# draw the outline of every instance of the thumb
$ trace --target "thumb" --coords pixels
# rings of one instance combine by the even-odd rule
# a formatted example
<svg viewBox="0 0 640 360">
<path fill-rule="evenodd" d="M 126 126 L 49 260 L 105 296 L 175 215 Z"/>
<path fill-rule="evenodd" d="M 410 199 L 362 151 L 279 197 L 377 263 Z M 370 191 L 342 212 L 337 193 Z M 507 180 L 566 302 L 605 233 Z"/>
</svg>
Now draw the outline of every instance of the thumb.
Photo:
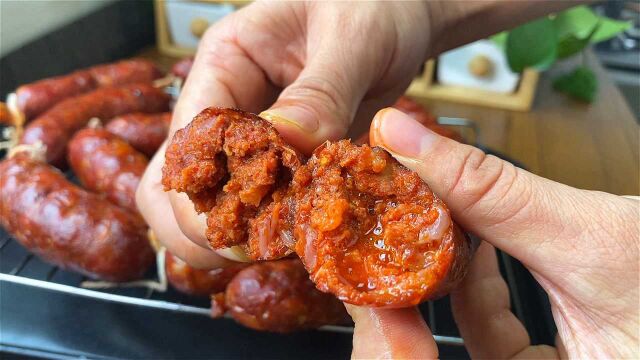
<svg viewBox="0 0 640 360">
<path fill-rule="evenodd" d="M 437 135 L 398 110 L 387 108 L 377 113 L 370 128 L 370 138 L 372 145 L 382 146 L 404 165 L 416 172 L 448 205 L 457 222 L 466 229 L 526 263 L 538 263 L 530 256 L 542 256 L 542 252 L 535 252 L 541 244 L 570 236 L 575 236 L 579 231 L 580 224 L 569 226 L 562 220 L 575 218 L 570 206 L 561 206 L 566 198 L 578 201 L 582 196 L 581 191 L 534 175 L 494 156 L 486 154 L 477 148 Z"/>
<path fill-rule="evenodd" d="M 312 58 L 294 82 L 286 87 L 272 107 L 259 115 L 271 122 L 291 145 L 306 154 L 312 153 L 313 149 L 327 140 L 336 140 L 344 137 L 354 117 L 360 103 L 366 91 L 365 75 L 357 69 L 350 69 L 348 62 L 331 61 L 336 55 L 328 56 L 318 54 Z"/>
<path fill-rule="evenodd" d="M 430 330 L 424 321 L 417 308 L 384 309 L 376 308 L 359 307 L 345 303 L 345 307 L 355 323 L 352 358 L 357 359 L 399 359 L 434 359 L 438 357 L 438 349 Z"/>
</svg>

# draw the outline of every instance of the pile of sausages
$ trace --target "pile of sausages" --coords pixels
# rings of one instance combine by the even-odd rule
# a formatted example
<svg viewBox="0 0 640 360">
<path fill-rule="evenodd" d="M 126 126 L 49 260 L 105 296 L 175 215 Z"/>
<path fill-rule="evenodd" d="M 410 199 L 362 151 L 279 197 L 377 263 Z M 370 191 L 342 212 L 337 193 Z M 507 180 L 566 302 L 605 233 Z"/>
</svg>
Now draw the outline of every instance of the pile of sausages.
<svg viewBox="0 0 640 360">
<path fill-rule="evenodd" d="M 168 146 L 162 180 L 166 189 L 188 193 L 197 211 L 209 214 L 207 236 L 213 249 L 240 246 L 251 260 L 269 260 L 211 270 L 194 269 L 172 254 L 167 254 L 165 265 L 168 282 L 177 290 L 195 296 L 211 296 L 213 317 L 228 313 L 239 323 L 257 330 L 284 332 L 349 322 L 342 301 L 358 305 L 396 307 L 413 305 L 444 294 L 461 279 L 475 247 L 451 219 L 447 208 L 415 174 L 400 165 L 382 149 L 343 141 L 325 143 L 308 160 L 287 144 L 269 123 L 257 116 L 237 110 L 210 108 L 198 115 L 191 124 L 176 133 Z M 25 85 L 16 90 L 17 107 L 27 121 L 17 147 L 30 149 L 0 161 L 0 224 L 28 249 L 49 262 L 92 278 L 118 282 L 140 279 L 155 260 L 147 235 L 147 226 L 135 206 L 135 192 L 149 160 L 168 135 L 171 97 L 153 83 L 163 75 L 150 61 L 134 59 L 94 67 Z M 403 98 L 396 106 L 429 126 L 437 127 L 432 116 L 411 101 Z M 190 70 L 192 58 L 175 64 L 172 75 L 185 78 Z M 70 166 L 82 186 L 69 182 L 62 172 Z M 101 120 L 101 126 L 89 126 L 94 118 Z M 0 108 L 3 119 L 10 117 L 5 108 Z"/>
</svg>

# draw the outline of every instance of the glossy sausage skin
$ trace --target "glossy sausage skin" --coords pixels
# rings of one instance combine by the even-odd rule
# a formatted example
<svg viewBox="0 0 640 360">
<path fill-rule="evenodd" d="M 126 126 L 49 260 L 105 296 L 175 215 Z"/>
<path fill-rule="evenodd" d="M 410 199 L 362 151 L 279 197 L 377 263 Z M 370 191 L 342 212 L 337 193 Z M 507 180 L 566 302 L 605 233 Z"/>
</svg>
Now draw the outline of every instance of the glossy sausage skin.
<svg viewBox="0 0 640 360">
<path fill-rule="evenodd" d="M 183 293 L 194 296 L 207 296 L 225 291 L 228 284 L 237 273 L 248 266 L 248 264 L 242 263 L 233 264 L 227 267 L 210 270 L 205 270 L 193 268 L 183 261 L 170 253 L 166 251 L 165 264 L 165 269 L 168 282 L 177 290 Z"/>
<path fill-rule="evenodd" d="M 161 90 L 156 88 L 149 84 L 132 84 L 118 87 L 103 87 L 86 94 L 64 100 L 37 118 L 26 127 L 20 142 L 24 144 L 34 144 L 40 141 L 47 147 L 46 156 L 47 162 L 59 167 L 65 166 L 66 145 L 71 137 L 88 123 L 91 118 L 108 119 L 127 113 L 136 112 L 156 113 L 168 110 L 170 97 Z"/>
<path fill-rule="evenodd" d="M 290 191 L 295 200 L 295 218 L 293 232 L 296 243 L 295 248 L 318 289 L 332 293 L 341 300 L 356 305 L 379 307 L 407 307 L 444 295 L 462 279 L 475 247 L 454 223 L 446 206 L 417 175 L 400 164 L 381 148 L 372 148 L 366 145 L 358 146 L 344 140 L 333 143 L 328 142 L 314 151 L 310 160 L 296 172 Z"/>
<path fill-rule="evenodd" d="M 464 143 L 464 139 L 457 131 L 442 125 L 438 124 L 437 119 L 433 114 L 431 114 L 427 108 L 406 96 L 401 96 L 392 107 L 393 107 L 407 114 L 426 127 L 438 134 L 460 142 Z M 369 144 L 369 132 L 367 131 L 355 140 L 355 144 Z"/>
<path fill-rule="evenodd" d="M 115 204 L 137 213 L 137 208 L 135 202 L 135 192 L 142 176 L 148 164 L 148 159 L 141 153 L 136 150 L 124 140 L 102 128 L 85 128 L 76 133 L 68 145 L 68 157 L 69 163 L 74 173 L 86 189 L 102 194 Z"/>
<path fill-rule="evenodd" d="M 273 126 L 265 120 L 255 115 L 232 109 L 210 108 L 204 110 L 186 127 L 176 132 L 168 146 L 163 169 L 163 182 L 165 189 L 186 193 L 194 203 L 197 212 L 208 212 L 207 235 L 210 245 L 217 249 L 239 245 L 243 247 L 248 257 L 253 260 L 271 260 L 288 255 L 291 251 L 281 237 L 281 228 L 286 219 L 281 215 L 288 205 L 281 203 L 283 193 L 293 172 L 302 162 L 301 156 L 283 141 Z"/>
<path fill-rule="evenodd" d="M 69 182 L 61 172 L 47 164 L 33 159 L 23 152 L 15 156 L 0 162 L 0 198 L 0 224 L 25 247 L 44 259 L 63 268 L 76 271 L 91 278 L 112 281 L 126 281 L 140 278 L 154 260 L 154 254 L 147 240 L 145 223 L 127 211 L 94 194 L 88 192 Z"/>
<path fill-rule="evenodd" d="M 111 119 L 104 128 L 110 132 L 120 137 L 126 141 L 137 150 L 151 158 L 167 137 L 171 120 L 171 113 L 166 112 L 157 114 L 135 113 L 127 114 Z"/>
<path fill-rule="evenodd" d="M 176 76 L 183 79 L 186 79 L 191 70 L 192 66 L 193 66 L 194 58 L 192 57 L 187 57 L 180 60 L 173 65 L 171 69 L 171 73 Z"/>
<path fill-rule="evenodd" d="M 225 295 L 225 306 L 232 317 L 239 323 L 252 329 L 284 333 L 299 330 L 317 328 L 324 325 L 346 323 L 349 319 L 343 304 L 332 295 L 323 293 L 317 290 L 309 279 L 307 273 L 298 259 L 284 259 L 276 261 L 257 263 L 239 272 L 228 285 Z M 215 304 L 212 308 L 217 309 L 220 304 Z"/>
<path fill-rule="evenodd" d="M 41 114 L 59 102 L 67 98 L 88 92 L 99 87 L 150 82 L 160 77 L 162 74 L 152 62 L 140 59 L 131 59 L 108 64 L 99 65 L 73 72 L 69 74 L 41 80 L 33 83 L 20 86 L 16 91 L 18 108 L 24 113 L 26 118 L 30 119 Z"/>
</svg>

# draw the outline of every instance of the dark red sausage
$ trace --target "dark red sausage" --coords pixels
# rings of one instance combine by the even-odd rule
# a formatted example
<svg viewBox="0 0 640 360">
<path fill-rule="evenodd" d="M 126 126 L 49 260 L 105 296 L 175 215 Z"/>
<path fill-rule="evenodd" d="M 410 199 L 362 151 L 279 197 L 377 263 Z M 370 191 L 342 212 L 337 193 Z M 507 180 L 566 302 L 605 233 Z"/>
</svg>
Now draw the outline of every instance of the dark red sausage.
<svg viewBox="0 0 640 360">
<path fill-rule="evenodd" d="M 258 330 L 278 332 L 288 332 L 319 327 L 324 325 L 344 323 L 349 319 L 343 304 L 331 295 L 320 292 L 308 278 L 308 274 L 298 259 L 286 259 L 275 261 L 256 263 L 239 272 L 228 285 L 225 297 L 225 306 L 232 317 L 242 325 Z M 216 310 L 220 304 L 216 303 L 211 307 Z"/>
<path fill-rule="evenodd" d="M 137 213 L 137 208 L 135 202 L 135 192 L 139 182 L 148 164 L 148 159 L 125 141 L 104 129 L 85 128 L 76 133 L 68 145 L 68 157 L 69 163 L 75 174 L 86 189 L 106 195 L 109 200 L 118 205 L 124 207 Z"/>
<path fill-rule="evenodd" d="M 166 113 L 152 114 L 138 113 L 126 114 L 115 118 L 109 121 L 105 128 L 110 132 L 122 138 L 139 151 L 150 157 L 156 152 L 168 135 L 169 128 L 171 121 L 171 113 L 167 112 Z"/>
<path fill-rule="evenodd" d="M 186 79 L 193 65 L 194 59 L 193 57 L 188 57 L 183 59 L 182 59 L 173 65 L 171 69 L 171 73 L 174 75 L 183 79 Z"/>
<path fill-rule="evenodd" d="M 118 87 L 103 87 L 86 94 L 64 100 L 40 116 L 26 127 L 20 142 L 24 144 L 34 144 L 40 140 L 47 147 L 46 158 L 47 162 L 57 166 L 65 166 L 65 159 L 66 145 L 75 132 L 84 127 L 91 118 L 108 119 L 127 113 L 138 112 L 156 113 L 168 110 L 170 97 L 161 90 L 156 88 L 149 84 L 132 84 Z"/>
<path fill-rule="evenodd" d="M 249 265 L 245 263 L 238 263 L 223 268 L 208 270 L 195 269 L 180 259 L 166 251 L 165 264 L 165 268 L 167 279 L 174 288 L 184 293 L 195 296 L 207 296 L 225 291 L 227 285 L 237 273 Z"/>
<path fill-rule="evenodd" d="M 18 108 L 24 113 L 26 118 L 30 119 L 44 112 L 59 102 L 67 98 L 91 91 L 99 87 L 149 82 L 159 78 L 162 74 L 152 62 L 140 59 L 131 59 L 109 64 L 100 65 L 76 71 L 67 75 L 57 76 L 21 86 L 16 91 Z"/>
<path fill-rule="evenodd" d="M 140 278 L 154 260 L 154 254 L 147 240 L 145 224 L 138 217 L 100 197 L 82 189 L 69 182 L 60 171 L 43 162 L 35 160 L 24 153 L 19 153 L 14 157 L 0 162 L 0 224 L 28 249 L 48 261 L 63 268 L 74 270 L 91 278 L 112 281 L 126 281 Z"/>
</svg>

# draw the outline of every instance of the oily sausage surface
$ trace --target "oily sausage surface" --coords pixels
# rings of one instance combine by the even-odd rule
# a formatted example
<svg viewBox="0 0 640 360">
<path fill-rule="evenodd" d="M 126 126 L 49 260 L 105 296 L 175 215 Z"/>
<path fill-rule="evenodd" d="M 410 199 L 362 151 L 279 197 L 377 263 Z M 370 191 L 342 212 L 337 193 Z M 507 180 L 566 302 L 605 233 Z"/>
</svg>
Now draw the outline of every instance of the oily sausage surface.
<svg viewBox="0 0 640 360">
<path fill-rule="evenodd" d="M 292 173 L 302 162 L 301 156 L 283 141 L 275 129 L 265 120 L 255 115 L 234 109 L 209 108 L 204 110 L 186 127 L 176 132 L 167 149 L 163 171 L 163 182 L 165 189 L 186 193 L 194 203 L 196 211 L 208 213 L 207 237 L 211 246 L 216 249 L 239 245 L 243 247 L 248 257 L 253 260 L 269 260 L 283 257 L 291 252 L 281 234 L 282 227 L 286 220 L 288 204 L 282 202 L 283 195 Z"/>
<path fill-rule="evenodd" d="M 28 249 L 44 259 L 63 268 L 76 271 L 91 278 L 112 281 L 126 281 L 140 278 L 155 259 L 146 235 L 146 224 L 136 216 L 100 197 L 84 190 L 69 182 L 60 171 L 43 162 L 35 160 L 25 153 L 21 153 L 0 163 L 0 224 Z"/>
<path fill-rule="evenodd" d="M 137 150 L 149 157 L 152 157 L 167 137 L 171 120 L 171 113 L 165 112 L 156 114 L 137 113 L 125 114 L 109 120 L 105 128 L 110 132 L 122 138 Z"/>
<path fill-rule="evenodd" d="M 108 119 L 127 113 L 138 112 L 156 113 L 168 110 L 170 97 L 161 90 L 156 88 L 149 84 L 133 84 L 116 87 L 103 87 L 88 93 L 62 101 L 27 125 L 20 141 L 23 144 L 34 144 L 41 141 L 46 147 L 46 161 L 56 166 L 60 167 L 65 166 L 66 146 L 70 138 L 93 118 Z"/>
<path fill-rule="evenodd" d="M 307 163 L 296 172 L 290 190 L 295 200 L 295 217 L 293 233 L 296 241 L 295 249 L 319 290 L 332 293 L 340 299 L 351 304 L 381 307 L 406 307 L 444 295 L 462 279 L 474 249 L 473 245 L 453 222 L 447 207 L 416 174 L 400 164 L 382 149 L 355 145 L 346 140 L 329 142 L 317 149 Z"/>
<path fill-rule="evenodd" d="M 131 59 L 108 64 L 104 64 L 80 70 L 64 75 L 45 79 L 21 86 L 16 89 L 17 107 L 22 111 L 27 119 L 37 116 L 49 109 L 64 99 L 88 92 L 102 86 L 109 86 L 149 82 L 159 78 L 162 74 L 152 62 L 141 59 Z"/>
<path fill-rule="evenodd" d="M 229 313 L 236 321 L 245 326 L 258 330 L 277 332 L 288 332 L 307 329 L 317 328 L 324 325 L 346 323 L 349 319 L 343 304 L 332 295 L 323 293 L 317 290 L 309 279 L 307 273 L 298 259 L 284 259 L 276 261 L 257 263 L 239 272 L 228 285 L 225 295 L 225 305 Z"/>
<path fill-rule="evenodd" d="M 135 192 L 145 170 L 148 164 L 148 159 L 141 153 L 136 150 L 124 140 L 104 129 L 98 128 L 86 128 L 81 130 L 73 137 L 68 146 L 68 157 L 70 166 L 85 188 L 94 192 L 105 194 L 107 198 L 115 204 L 137 213 L 137 208 L 135 202 Z"/>
</svg>

